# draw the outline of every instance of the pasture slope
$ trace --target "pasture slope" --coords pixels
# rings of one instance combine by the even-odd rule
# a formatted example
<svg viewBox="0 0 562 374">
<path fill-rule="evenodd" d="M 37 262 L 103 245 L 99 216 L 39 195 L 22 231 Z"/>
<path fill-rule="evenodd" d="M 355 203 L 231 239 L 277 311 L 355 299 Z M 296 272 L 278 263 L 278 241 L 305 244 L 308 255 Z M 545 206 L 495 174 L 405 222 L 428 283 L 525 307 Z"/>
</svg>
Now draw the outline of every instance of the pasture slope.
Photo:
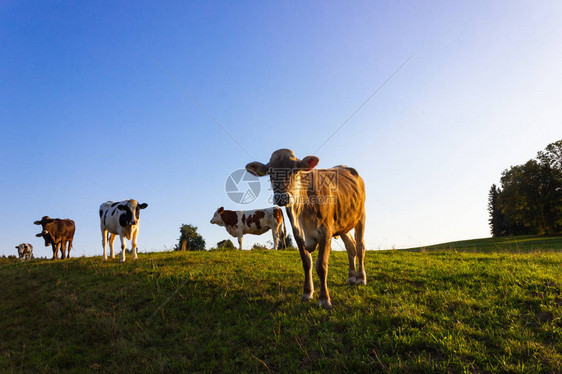
<svg viewBox="0 0 562 374">
<path fill-rule="evenodd" d="M 320 309 L 316 302 L 300 302 L 303 275 L 299 255 L 296 251 L 192 252 L 140 253 L 138 261 L 121 264 L 116 260 L 103 263 L 100 257 L 52 261 L 38 260 L 25 263 L 4 259 L 0 261 L 0 371 L 5 372 L 284 372 L 478 372 L 562 373 L 562 238 L 525 237 L 498 249 L 498 239 L 445 244 L 436 251 L 426 248 L 403 251 L 368 251 L 366 257 L 367 287 L 347 286 L 347 258 L 345 252 L 333 252 L 330 260 L 329 283 L 334 308 L 330 311 Z"/>
</svg>

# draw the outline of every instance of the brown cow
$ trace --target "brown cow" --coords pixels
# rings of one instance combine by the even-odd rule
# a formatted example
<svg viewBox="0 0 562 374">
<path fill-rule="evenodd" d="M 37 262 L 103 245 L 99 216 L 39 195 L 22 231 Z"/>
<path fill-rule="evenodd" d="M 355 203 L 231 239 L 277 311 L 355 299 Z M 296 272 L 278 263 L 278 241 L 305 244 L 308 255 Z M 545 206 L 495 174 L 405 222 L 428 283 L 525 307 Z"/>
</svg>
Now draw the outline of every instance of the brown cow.
<svg viewBox="0 0 562 374">
<path fill-rule="evenodd" d="M 312 279 L 312 253 L 317 247 L 319 251 L 316 267 L 320 282 L 319 305 L 325 308 L 332 308 L 327 285 L 328 261 L 330 253 L 332 237 L 341 236 L 348 254 L 349 262 L 348 282 L 352 284 L 366 284 L 364 265 L 365 246 L 364 241 L 365 215 L 365 189 L 364 182 L 355 169 L 343 166 L 338 166 L 328 169 L 314 169 L 320 160 L 314 156 L 308 156 L 300 161 L 290 149 L 280 149 L 273 153 L 268 164 L 253 162 L 246 165 L 246 170 L 257 176 L 269 175 L 274 192 L 274 203 L 279 206 L 285 206 L 293 229 L 293 234 L 301 255 L 305 276 L 303 300 L 312 299 L 314 290 Z M 354 229 L 355 240 L 349 232 Z M 356 272 L 355 257 L 358 262 L 358 268 Z"/>
<path fill-rule="evenodd" d="M 53 252 L 53 259 L 58 259 L 58 250 L 61 249 L 61 259 L 70 258 L 70 252 L 75 231 L 75 222 L 69 219 L 55 219 L 45 216 L 39 221 L 35 221 L 34 224 L 41 225 L 43 229 L 42 232 L 36 235 L 38 237 L 42 237 L 45 241 L 45 246 L 51 245 Z M 65 257 L 65 251 L 67 247 L 67 254 Z"/>
</svg>

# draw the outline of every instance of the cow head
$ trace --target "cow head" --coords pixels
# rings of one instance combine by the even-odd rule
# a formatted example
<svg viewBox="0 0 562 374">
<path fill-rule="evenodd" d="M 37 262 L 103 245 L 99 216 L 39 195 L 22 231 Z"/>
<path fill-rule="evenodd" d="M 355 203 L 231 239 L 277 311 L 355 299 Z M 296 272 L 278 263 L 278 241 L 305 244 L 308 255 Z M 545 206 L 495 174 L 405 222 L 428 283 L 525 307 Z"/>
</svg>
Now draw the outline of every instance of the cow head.
<svg viewBox="0 0 562 374">
<path fill-rule="evenodd" d="M 24 256 L 30 252 L 30 245 L 28 244 L 23 243 L 19 245 L 14 248 L 18 249 L 18 254 L 19 258 L 23 261 Z"/>
<path fill-rule="evenodd" d="M 220 226 L 224 226 L 225 224 L 223 220 L 222 219 L 221 215 L 224 211 L 224 207 L 221 207 L 217 209 L 218 210 L 214 213 L 213 217 L 210 222 L 212 224 L 216 224 Z"/>
<path fill-rule="evenodd" d="M 54 242 L 54 241 L 51 235 L 48 230 L 44 230 L 40 233 L 36 234 L 36 237 L 43 237 L 43 238 L 45 242 L 45 246 L 48 246 Z"/>
<path fill-rule="evenodd" d="M 290 206 L 295 200 L 295 196 L 297 193 L 297 189 L 302 188 L 301 180 L 302 174 L 311 170 L 318 164 L 319 160 L 316 156 L 306 156 L 303 160 L 298 159 L 292 151 L 288 149 L 280 149 L 273 153 L 268 164 L 263 164 L 259 162 L 253 162 L 246 165 L 246 170 L 252 174 L 259 177 L 269 175 L 274 193 L 273 200 L 274 204 L 281 206 Z"/>
<path fill-rule="evenodd" d="M 44 216 L 41 220 L 37 221 L 34 222 L 35 225 L 41 225 L 43 229 L 41 233 L 36 234 L 36 237 L 43 237 L 45 241 L 45 246 L 49 246 L 53 241 L 51 236 L 49 232 L 46 228 L 46 224 L 47 225 L 55 220 L 47 216 Z"/>
<path fill-rule="evenodd" d="M 46 224 L 50 223 L 54 221 L 55 220 L 47 216 L 43 216 L 41 220 L 37 221 L 34 222 L 35 225 L 40 225 L 44 228 Z"/>
<path fill-rule="evenodd" d="M 149 205 L 146 203 L 139 204 L 135 199 L 129 199 L 126 204 L 121 204 L 117 206 L 118 209 L 124 212 L 124 213 L 120 215 L 119 219 L 120 225 L 124 227 L 130 225 L 137 225 L 139 221 L 140 217 L 140 210 L 145 208 Z"/>
</svg>

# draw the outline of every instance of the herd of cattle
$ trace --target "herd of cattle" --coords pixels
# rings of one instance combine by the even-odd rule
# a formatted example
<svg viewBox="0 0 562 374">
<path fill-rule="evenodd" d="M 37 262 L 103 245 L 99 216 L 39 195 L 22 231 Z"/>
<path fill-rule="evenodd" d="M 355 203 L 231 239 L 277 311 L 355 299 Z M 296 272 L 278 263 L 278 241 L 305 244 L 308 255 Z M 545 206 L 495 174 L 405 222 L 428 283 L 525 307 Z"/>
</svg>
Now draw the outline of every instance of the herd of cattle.
<svg viewBox="0 0 562 374">
<path fill-rule="evenodd" d="M 348 280 L 349 284 L 366 284 L 366 276 L 364 268 L 365 244 L 364 240 L 365 218 L 365 189 L 364 182 L 355 169 L 341 165 L 328 169 L 314 169 L 320 160 L 314 156 L 308 156 L 300 161 L 290 149 L 280 149 L 273 153 L 268 163 L 253 162 L 246 165 L 246 171 L 258 177 L 269 175 L 274 193 L 273 200 L 276 207 L 264 209 L 241 211 L 226 210 L 222 207 L 217 210 L 210 222 L 224 227 L 229 234 L 238 239 L 239 249 L 242 250 L 242 239 L 245 234 L 260 235 L 272 229 L 275 250 L 286 233 L 281 207 L 285 207 L 302 261 L 305 278 L 302 300 L 312 299 L 314 290 L 312 279 L 312 253 L 318 248 L 318 256 L 315 266 L 320 281 L 319 304 L 325 308 L 332 308 L 327 285 L 328 261 L 333 237 L 341 237 L 345 245 L 349 261 Z M 115 258 L 113 244 L 118 234 L 121 244 L 121 262 L 125 261 L 126 251 L 125 239 L 130 240 L 134 259 L 138 258 L 137 250 L 140 210 L 147 208 L 147 203 L 140 204 L 135 200 L 131 199 L 118 202 L 108 201 L 99 207 L 100 227 L 102 236 L 103 260 L 107 260 L 106 246 L 109 242 L 110 257 Z M 42 231 L 35 236 L 44 238 L 45 246 L 52 245 L 53 259 L 57 259 L 59 250 L 61 259 L 69 258 L 75 231 L 75 222 L 69 219 L 58 219 L 45 216 L 40 220 L 33 223 L 42 227 Z M 21 261 L 33 258 L 33 248 L 31 244 L 23 243 L 16 247 Z"/>
</svg>

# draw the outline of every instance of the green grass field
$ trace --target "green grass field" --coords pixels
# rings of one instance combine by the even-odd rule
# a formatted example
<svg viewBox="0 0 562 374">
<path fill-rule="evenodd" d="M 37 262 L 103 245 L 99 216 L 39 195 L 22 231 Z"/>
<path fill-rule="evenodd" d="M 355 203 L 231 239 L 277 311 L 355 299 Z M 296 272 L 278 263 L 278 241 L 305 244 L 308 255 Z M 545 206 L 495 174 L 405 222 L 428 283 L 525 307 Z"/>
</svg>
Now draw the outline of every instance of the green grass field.
<svg viewBox="0 0 562 374">
<path fill-rule="evenodd" d="M 22 263 L 3 259 L 0 263 L 0 371 L 5 372 L 309 372 L 512 372 L 545 373 L 562 372 L 562 238 L 537 238 L 525 237 L 513 244 L 492 239 L 444 244 L 445 250 L 419 249 L 415 251 L 369 251 L 366 256 L 367 286 L 347 286 L 347 255 L 343 252 L 332 252 L 328 280 L 334 309 L 330 311 L 319 308 L 316 302 L 300 302 L 303 276 L 299 255 L 296 251 L 193 252 L 140 253 L 138 261 L 121 264 L 116 260 L 103 263 L 100 257 L 53 261 L 43 260 Z"/>
</svg>

